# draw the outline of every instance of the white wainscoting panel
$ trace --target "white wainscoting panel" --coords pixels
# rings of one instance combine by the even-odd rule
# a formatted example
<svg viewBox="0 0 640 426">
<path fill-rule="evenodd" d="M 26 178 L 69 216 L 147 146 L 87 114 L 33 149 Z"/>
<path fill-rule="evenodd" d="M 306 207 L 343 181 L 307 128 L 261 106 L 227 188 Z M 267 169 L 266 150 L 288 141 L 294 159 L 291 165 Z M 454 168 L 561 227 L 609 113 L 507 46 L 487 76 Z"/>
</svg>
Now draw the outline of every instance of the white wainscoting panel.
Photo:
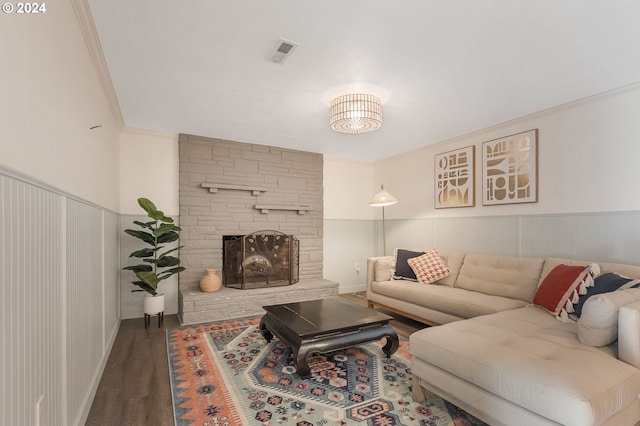
<svg viewBox="0 0 640 426">
<path fill-rule="evenodd" d="M 108 350 L 115 339 L 120 323 L 120 296 L 119 273 L 119 240 L 120 236 L 119 219 L 119 215 L 113 212 L 103 211 L 104 219 L 104 245 L 103 249 L 104 265 L 104 332 L 105 340 L 103 343 L 103 350 L 106 356 L 108 356 Z"/>
<path fill-rule="evenodd" d="M 375 224 L 369 220 L 325 220 L 323 230 L 325 240 L 323 245 L 324 255 L 324 266 L 323 277 L 339 283 L 339 293 L 349 293 L 366 290 L 367 258 L 377 255 L 374 249 L 374 230 Z M 360 271 L 355 270 L 358 263 Z"/>
<path fill-rule="evenodd" d="M 80 425 L 84 424 L 119 325 L 119 291 L 118 278 L 119 216 L 100 207 L 80 201 L 64 193 L 11 171 L 0 168 L 0 334 L 0 425 Z"/>
<path fill-rule="evenodd" d="M 63 380 L 64 354 L 63 313 L 60 308 L 64 295 L 63 272 L 63 234 L 62 201 L 60 197 L 50 192 L 21 181 L 0 175 L 0 297 L 2 304 L 0 311 L 0 377 L 0 423 L 6 425 L 36 425 L 39 417 L 41 424 L 66 424 Z"/>
<path fill-rule="evenodd" d="M 595 260 L 640 265 L 640 211 L 627 212 L 528 216 L 520 217 L 522 256 L 545 256 L 564 257 L 576 259 Z"/>
<path fill-rule="evenodd" d="M 100 365 L 104 350 L 103 344 L 105 340 L 103 322 L 103 241 L 102 212 L 94 207 L 75 200 L 67 199 L 67 316 L 66 322 L 67 328 L 67 360 L 68 408 L 70 414 L 80 416 L 87 404 L 87 399 L 91 396 L 88 392 L 96 379 L 96 366 Z M 80 417 L 71 417 L 72 424 L 78 424 Z"/>
<path fill-rule="evenodd" d="M 387 253 L 396 247 L 411 248 L 433 248 L 471 253 L 479 253 L 531 257 L 563 257 L 575 259 L 593 260 L 640 265 L 640 211 L 623 212 L 574 213 L 551 215 L 489 216 L 453 218 L 411 219 L 387 221 Z"/>
</svg>

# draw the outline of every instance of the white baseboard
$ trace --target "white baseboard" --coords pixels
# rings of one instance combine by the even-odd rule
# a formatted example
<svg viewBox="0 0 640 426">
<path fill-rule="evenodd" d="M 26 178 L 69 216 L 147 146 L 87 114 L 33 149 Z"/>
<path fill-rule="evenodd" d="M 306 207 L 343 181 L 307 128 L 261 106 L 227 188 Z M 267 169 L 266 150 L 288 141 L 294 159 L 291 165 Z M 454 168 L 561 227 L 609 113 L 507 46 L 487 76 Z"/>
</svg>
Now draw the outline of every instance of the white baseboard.
<svg viewBox="0 0 640 426">
<path fill-rule="evenodd" d="M 353 293 L 362 291 L 366 291 L 366 286 L 365 284 L 345 285 L 341 284 L 339 288 L 339 292 L 340 294 Z"/>
</svg>

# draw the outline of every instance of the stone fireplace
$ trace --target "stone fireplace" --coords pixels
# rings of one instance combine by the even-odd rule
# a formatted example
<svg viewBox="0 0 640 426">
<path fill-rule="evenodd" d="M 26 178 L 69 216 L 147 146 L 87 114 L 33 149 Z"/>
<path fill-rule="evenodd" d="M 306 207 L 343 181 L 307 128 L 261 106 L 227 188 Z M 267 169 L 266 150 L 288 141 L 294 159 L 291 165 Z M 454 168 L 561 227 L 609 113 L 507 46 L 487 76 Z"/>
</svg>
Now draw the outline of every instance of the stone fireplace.
<svg viewBox="0 0 640 426">
<path fill-rule="evenodd" d="M 181 134 L 179 138 L 179 183 L 180 225 L 181 265 L 187 269 L 179 275 L 179 315 L 182 323 L 188 323 L 231 318 L 262 313 L 260 306 L 274 302 L 283 303 L 337 295 L 337 284 L 323 280 L 323 155 L 315 153 Z M 244 285 L 236 283 L 212 294 L 200 292 L 199 283 L 205 269 L 216 268 L 224 279 L 229 267 L 223 261 L 223 240 L 225 236 L 244 236 L 264 229 L 268 229 L 296 238 L 298 266 L 289 274 L 293 285 L 264 286 L 266 280 L 264 272 L 260 278 L 260 262 L 256 261 L 251 265 L 252 275 L 248 281 L 245 270 L 244 291 L 237 290 Z M 269 275 L 268 280 L 270 284 L 277 280 Z"/>
<path fill-rule="evenodd" d="M 245 290 L 259 288 L 285 286 L 294 284 L 299 281 L 299 245 L 296 237 L 279 232 L 279 231 L 257 231 L 247 235 L 239 235 L 223 236 L 223 284 L 227 287 Z"/>
</svg>

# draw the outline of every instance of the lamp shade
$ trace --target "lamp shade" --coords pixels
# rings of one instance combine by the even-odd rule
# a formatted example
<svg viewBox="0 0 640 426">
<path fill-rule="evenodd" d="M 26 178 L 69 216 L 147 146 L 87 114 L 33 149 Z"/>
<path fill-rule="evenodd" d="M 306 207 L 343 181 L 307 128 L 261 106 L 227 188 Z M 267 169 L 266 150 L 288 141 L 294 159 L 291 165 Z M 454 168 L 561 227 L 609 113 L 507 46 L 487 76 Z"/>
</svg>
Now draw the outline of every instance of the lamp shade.
<svg viewBox="0 0 640 426">
<path fill-rule="evenodd" d="M 381 189 L 371 200 L 368 204 L 374 207 L 383 207 L 391 205 L 398 203 L 398 199 L 396 198 L 385 190 L 384 189 L 383 185 L 381 185 Z"/>
<path fill-rule="evenodd" d="M 365 133 L 374 131 L 378 129 L 382 126 L 382 105 L 380 99 L 376 96 L 368 94 L 348 94 L 336 98 L 331 102 L 330 113 L 330 124 L 332 129 L 338 132 L 345 133 Z"/>
</svg>

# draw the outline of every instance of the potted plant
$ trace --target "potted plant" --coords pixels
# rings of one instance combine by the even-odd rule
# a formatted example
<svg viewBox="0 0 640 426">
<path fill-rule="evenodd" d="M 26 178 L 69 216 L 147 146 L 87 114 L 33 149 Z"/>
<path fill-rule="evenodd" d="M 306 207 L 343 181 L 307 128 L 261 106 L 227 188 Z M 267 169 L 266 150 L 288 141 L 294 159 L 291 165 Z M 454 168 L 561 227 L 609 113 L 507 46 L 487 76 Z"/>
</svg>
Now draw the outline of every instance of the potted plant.
<svg viewBox="0 0 640 426">
<path fill-rule="evenodd" d="M 139 258 L 144 263 L 122 268 L 134 272 L 138 280 L 131 283 L 140 288 L 131 291 L 146 291 L 144 302 L 145 314 L 154 315 L 164 311 L 164 294 L 158 292 L 158 286 L 160 282 L 186 269 L 180 266 L 180 258 L 170 255 L 184 246 L 180 246 L 163 251 L 166 244 L 178 240 L 180 227 L 174 224 L 174 220 L 156 208 L 153 202 L 145 198 L 138 198 L 138 203 L 152 220 L 147 222 L 134 221 L 133 223 L 139 226 L 142 230 L 126 229 L 126 233 L 143 241 L 148 247 L 132 252 L 129 257 Z"/>
</svg>

